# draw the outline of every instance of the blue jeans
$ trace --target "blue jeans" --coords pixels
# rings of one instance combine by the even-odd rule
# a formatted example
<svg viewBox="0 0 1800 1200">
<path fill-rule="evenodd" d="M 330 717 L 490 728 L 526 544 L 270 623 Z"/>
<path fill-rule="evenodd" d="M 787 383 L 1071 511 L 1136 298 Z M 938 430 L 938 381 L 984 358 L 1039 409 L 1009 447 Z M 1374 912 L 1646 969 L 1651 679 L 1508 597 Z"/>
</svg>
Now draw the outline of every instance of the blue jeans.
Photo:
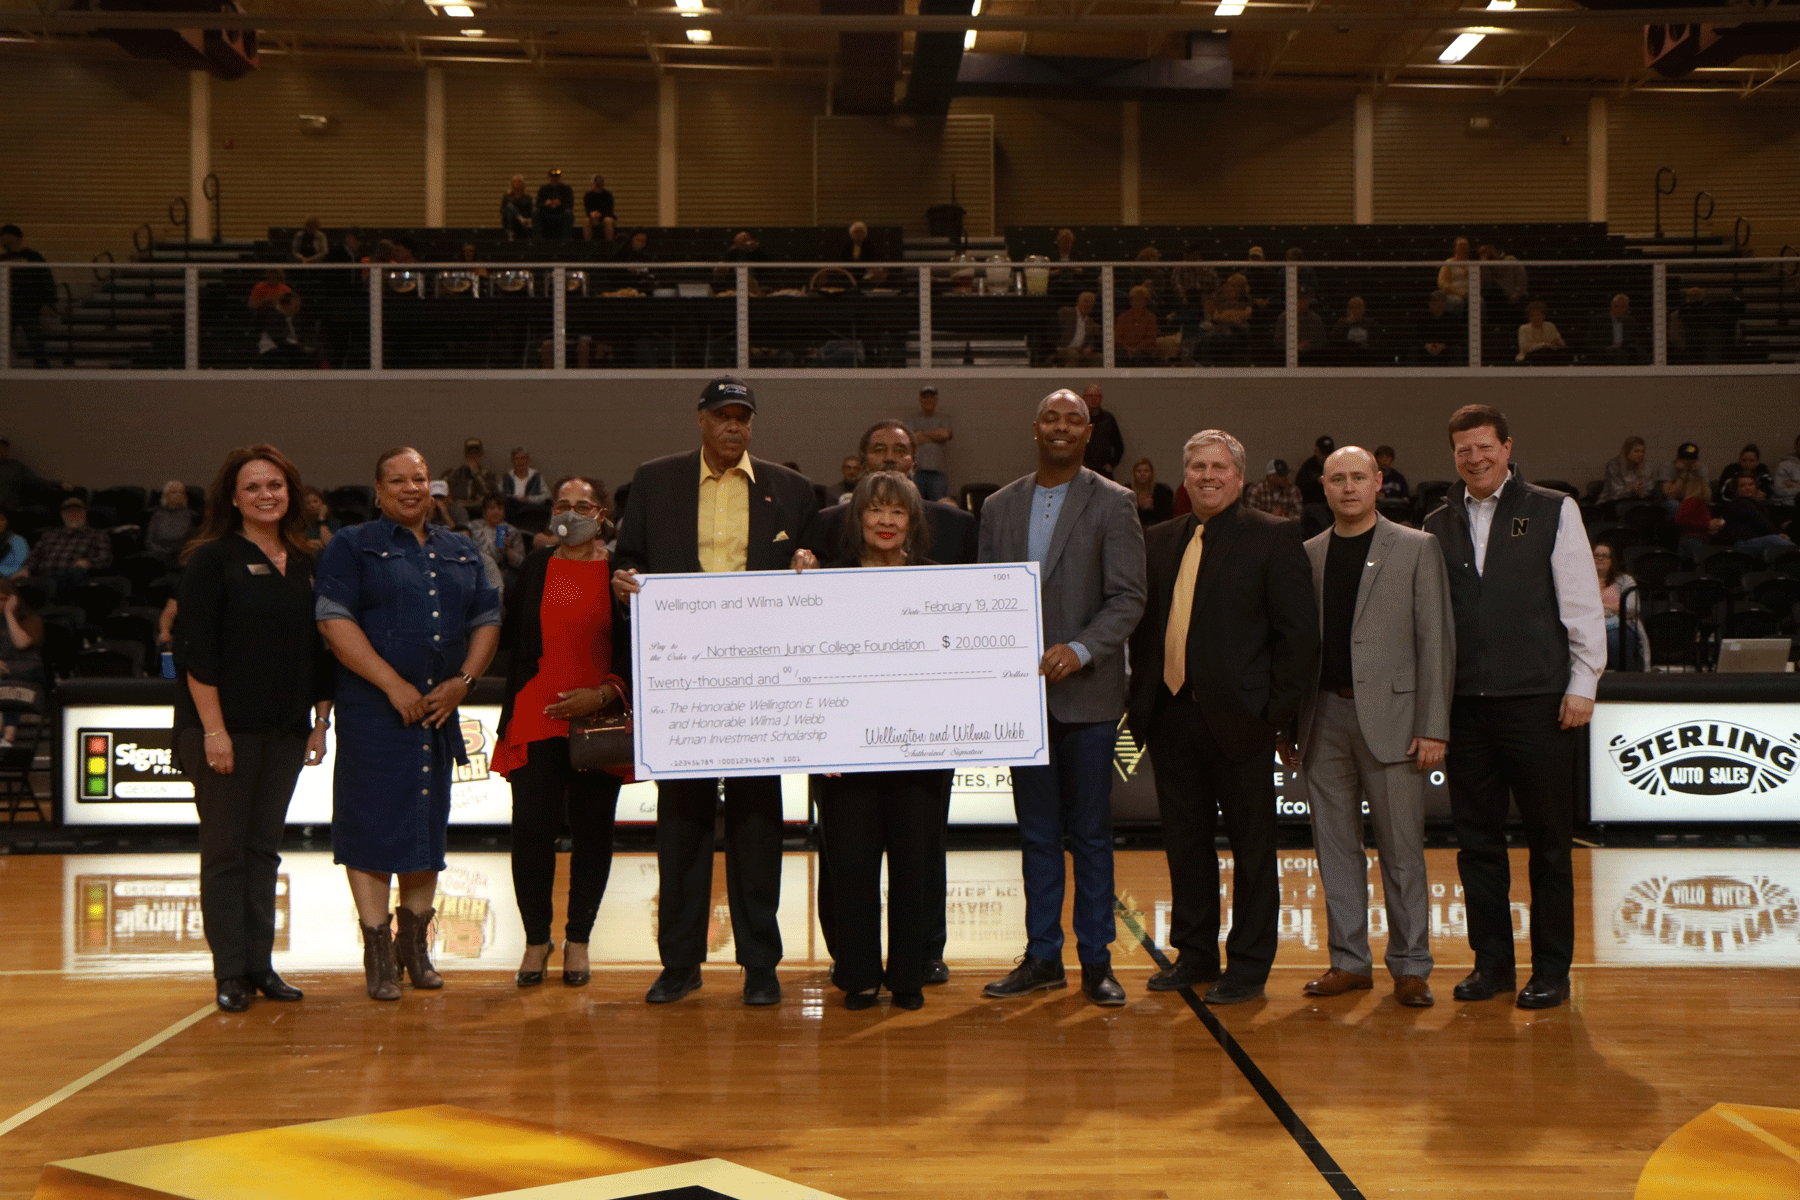
<svg viewBox="0 0 1800 1200">
<path fill-rule="evenodd" d="M 1734 552 L 1760 557 L 1765 551 L 1791 548 L 1794 544 L 1787 536 L 1777 533 L 1740 541 L 1733 546 Z"/>
<path fill-rule="evenodd" d="M 913 476 L 913 480 L 922 497 L 927 500 L 942 500 L 949 491 L 947 475 L 942 471 L 923 469 L 915 469 Z"/>
<path fill-rule="evenodd" d="M 1060 922 L 1065 890 L 1064 843 L 1073 859 L 1076 894 L 1072 914 L 1080 961 L 1085 964 L 1110 964 L 1110 945 L 1115 937 L 1111 809 L 1112 753 L 1118 730 L 1114 722 L 1070 724 L 1049 720 L 1050 764 L 1042 767 L 1014 767 L 1011 774 L 1015 812 L 1020 827 L 1028 941 L 1026 954 L 1061 962 L 1064 937 Z"/>
</svg>

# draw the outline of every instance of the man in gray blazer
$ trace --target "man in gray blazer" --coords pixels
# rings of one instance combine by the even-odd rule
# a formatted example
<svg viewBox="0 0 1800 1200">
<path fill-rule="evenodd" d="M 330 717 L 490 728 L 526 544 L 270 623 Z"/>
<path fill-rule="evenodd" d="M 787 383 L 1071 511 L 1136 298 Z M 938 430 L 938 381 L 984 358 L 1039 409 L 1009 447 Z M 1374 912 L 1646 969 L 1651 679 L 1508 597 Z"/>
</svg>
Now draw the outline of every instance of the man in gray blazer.
<svg viewBox="0 0 1800 1200">
<path fill-rule="evenodd" d="M 1454 679 L 1455 634 L 1446 568 L 1436 537 L 1386 520 L 1376 512 L 1382 476 L 1370 452 L 1347 445 L 1326 458 L 1321 481 L 1336 523 L 1306 542 L 1321 619 L 1322 652 L 1319 676 L 1298 720 L 1299 753 L 1284 745 L 1283 758 L 1303 768 L 1328 912 L 1330 969 L 1302 989 L 1311 996 L 1333 996 L 1373 987 L 1362 807 L 1366 800 L 1377 844 L 1389 926 L 1386 960 L 1400 1005 L 1431 1006 L 1428 894 L 1423 847 L 1424 776 L 1444 760 Z"/>
<path fill-rule="evenodd" d="M 1047 688 L 1050 758 L 1048 766 L 1013 768 L 1012 789 L 1021 836 L 1028 944 L 1017 969 L 984 988 L 984 996 L 1004 998 L 1065 986 L 1060 918 L 1064 896 L 1064 842 L 1072 852 L 1076 893 L 1072 915 L 1085 993 L 1096 1005 L 1123 1005 L 1126 996 L 1110 970 L 1110 945 L 1114 939 L 1111 792 L 1113 750 L 1126 698 L 1125 643 L 1143 612 L 1146 592 L 1143 538 L 1133 493 L 1082 466 L 1091 431 L 1085 400 L 1065 388 L 1040 401 L 1034 426 L 1039 468 L 996 492 L 982 506 L 979 533 L 979 562 L 1039 562 L 1045 652 L 1039 666 Z"/>
</svg>

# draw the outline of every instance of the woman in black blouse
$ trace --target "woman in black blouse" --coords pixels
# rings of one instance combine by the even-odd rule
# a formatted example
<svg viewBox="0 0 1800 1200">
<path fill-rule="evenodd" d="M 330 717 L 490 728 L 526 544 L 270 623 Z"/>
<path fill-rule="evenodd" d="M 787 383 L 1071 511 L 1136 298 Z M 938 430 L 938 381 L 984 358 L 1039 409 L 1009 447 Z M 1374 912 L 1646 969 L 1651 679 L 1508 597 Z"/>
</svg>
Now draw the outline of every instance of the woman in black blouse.
<svg viewBox="0 0 1800 1200">
<path fill-rule="evenodd" d="M 201 901 L 204 930 L 213 955 L 217 1006 L 228 1012 L 244 1012 L 254 990 L 273 1000 L 298 1001 L 303 993 L 283 981 L 272 966 L 278 854 L 287 808 L 302 765 L 316 765 L 324 758 L 332 677 L 313 615 L 314 563 L 304 534 L 303 487 L 295 466 L 273 446 L 262 444 L 232 451 L 210 487 L 204 527 L 187 548 L 172 646 L 181 681 L 176 704 L 176 746 L 184 772 L 194 781 L 200 829 Z"/>
</svg>

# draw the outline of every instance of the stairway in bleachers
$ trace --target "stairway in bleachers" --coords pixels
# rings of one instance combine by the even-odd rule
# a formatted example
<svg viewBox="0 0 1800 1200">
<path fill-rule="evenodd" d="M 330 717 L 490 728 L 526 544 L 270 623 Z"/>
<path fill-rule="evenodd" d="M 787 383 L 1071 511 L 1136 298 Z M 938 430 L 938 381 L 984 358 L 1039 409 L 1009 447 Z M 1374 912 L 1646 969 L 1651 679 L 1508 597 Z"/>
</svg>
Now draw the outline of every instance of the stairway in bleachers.
<svg viewBox="0 0 1800 1200">
<path fill-rule="evenodd" d="M 183 268 L 190 265 L 236 263 L 249 257 L 255 245 L 248 239 L 218 242 L 157 242 L 140 262 L 98 266 L 94 285 L 88 297 L 71 301 L 61 329 L 46 330 L 45 349 L 55 366 L 94 369 L 179 369 L 184 363 L 183 327 L 185 303 Z M 201 286 L 221 281 L 219 270 L 201 270 Z"/>
</svg>

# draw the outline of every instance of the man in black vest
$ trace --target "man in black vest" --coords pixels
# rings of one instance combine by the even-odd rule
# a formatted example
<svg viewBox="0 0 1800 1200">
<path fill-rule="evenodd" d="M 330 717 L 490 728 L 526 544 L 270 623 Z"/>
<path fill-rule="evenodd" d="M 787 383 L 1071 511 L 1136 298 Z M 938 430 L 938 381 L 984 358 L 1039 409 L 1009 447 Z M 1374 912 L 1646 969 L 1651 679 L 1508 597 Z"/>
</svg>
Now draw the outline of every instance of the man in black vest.
<svg viewBox="0 0 1800 1200">
<path fill-rule="evenodd" d="M 1456 678 L 1446 765 L 1475 970 L 1454 987 L 1457 1000 L 1485 1000 L 1516 987 L 1505 820 L 1510 796 L 1517 803 L 1529 844 L 1532 974 L 1515 1003 L 1529 1009 L 1555 1007 L 1567 999 L 1574 940 L 1574 892 L 1571 856 L 1576 729 L 1591 720 L 1597 683 L 1606 661 L 1604 620 L 1589 542 L 1573 499 L 1510 477 L 1511 440 L 1505 415 L 1487 405 L 1469 405 L 1452 414 L 1449 433 L 1461 482 L 1424 524 L 1439 539 L 1448 569 L 1456 631 Z"/>
</svg>

